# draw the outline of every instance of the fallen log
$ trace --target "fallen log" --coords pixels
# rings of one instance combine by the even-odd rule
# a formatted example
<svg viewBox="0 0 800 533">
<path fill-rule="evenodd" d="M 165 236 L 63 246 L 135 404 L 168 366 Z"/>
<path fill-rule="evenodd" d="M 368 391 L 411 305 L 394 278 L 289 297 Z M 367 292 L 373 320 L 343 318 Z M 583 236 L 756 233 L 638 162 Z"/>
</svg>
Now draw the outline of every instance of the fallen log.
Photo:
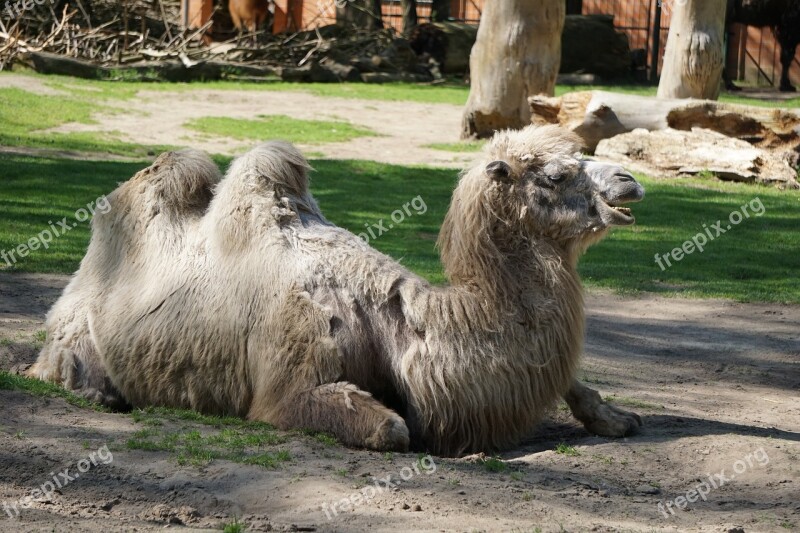
<svg viewBox="0 0 800 533">
<path fill-rule="evenodd" d="M 669 128 L 654 131 L 639 129 L 600 141 L 595 152 L 595 156 L 616 161 L 635 171 L 658 177 L 663 177 L 710 172 L 723 180 L 763 184 L 785 189 L 799 189 L 796 170 L 780 155 L 765 149 L 754 146 L 744 140 L 736 139 L 708 129 L 692 128 L 689 132 Z"/>
<path fill-rule="evenodd" d="M 653 131 L 669 128 L 687 131 L 693 128 L 706 128 L 728 136 L 743 140 L 760 147 L 777 151 L 800 151 L 800 110 L 781 109 L 742 105 L 703 100 L 665 99 L 599 91 L 570 92 L 561 97 L 534 96 L 529 99 L 533 123 L 557 123 L 571 129 L 583 139 L 588 150 L 593 152 L 601 140 L 640 128 Z"/>
</svg>

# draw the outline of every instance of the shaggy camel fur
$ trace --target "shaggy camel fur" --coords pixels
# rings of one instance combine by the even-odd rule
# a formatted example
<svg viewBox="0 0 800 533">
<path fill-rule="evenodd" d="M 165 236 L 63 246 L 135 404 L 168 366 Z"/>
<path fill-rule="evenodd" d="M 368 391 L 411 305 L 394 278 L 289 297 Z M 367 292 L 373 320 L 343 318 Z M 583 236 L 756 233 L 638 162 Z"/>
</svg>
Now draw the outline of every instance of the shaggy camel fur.
<svg viewBox="0 0 800 533">
<path fill-rule="evenodd" d="M 576 267 L 579 255 L 613 226 L 634 223 L 629 210 L 618 205 L 643 198 L 643 188 L 621 167 L 576 159 L 577 138 L 555 126 L 497 133 L 478 162 L 461 176 L 437 243 L 451 285 L 436 288 L 350 233 L 327 222 L 308 190 L 308 163 L 293 146 L 280 142 L 264 143 L 233 162 L 224 180 L 207 156 L 190 150 L 165 154 L 107 197 L 112 209 L 94 218 L 92 240 L 79 270 L 47 318 L 47 342 L 31 374 L 109 404 L 162 405 L 263 420 L 284 429 L 300 427 L 330 432 L 346 444 L 384 450 L 424 449 L 444 456 L 508 448 L 529 432 L 561 395 L 591 432 L 618 437 L 641 425 L 638 416 L 612 406 L 575 380 L 584 337 L 584 314 L 581 286 Z"/>
</svg>

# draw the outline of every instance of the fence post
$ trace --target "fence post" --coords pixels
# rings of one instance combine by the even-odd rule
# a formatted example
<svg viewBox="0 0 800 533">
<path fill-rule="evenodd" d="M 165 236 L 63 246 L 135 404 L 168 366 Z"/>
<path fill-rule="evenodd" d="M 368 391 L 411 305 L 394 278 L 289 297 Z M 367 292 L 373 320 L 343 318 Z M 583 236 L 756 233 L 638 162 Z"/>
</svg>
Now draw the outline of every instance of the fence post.
<svg viewBox="0 0 800 533">
<path fill-rule="evenodd" d="M 654 18 L 653 39 L 653 46 L 651 56 L 651 62 L 650 81 L 653 85 L 658 83 L 658 68 L 660 56 L 660 36 L 661 28 L 662 0 L 656 0 L 656 6 Z"/>
</svg>

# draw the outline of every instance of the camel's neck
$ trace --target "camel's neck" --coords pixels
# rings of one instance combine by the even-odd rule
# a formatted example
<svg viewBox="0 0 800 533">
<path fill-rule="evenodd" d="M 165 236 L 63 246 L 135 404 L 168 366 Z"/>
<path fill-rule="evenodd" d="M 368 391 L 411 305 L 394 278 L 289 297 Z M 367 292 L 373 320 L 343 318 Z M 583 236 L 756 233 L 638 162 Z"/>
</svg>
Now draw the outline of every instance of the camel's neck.
<svg viewBox="0 0 800 533">
<path fill-rule="evenodd" d="M 567 314 L 574 317 L 583 315 L 582 289 L 577 271 L 577 255 L 548 240 L 532 240 L 521 233 L 504 236 L 501 242 L 495 241 L 489 246 L 474 245 L 471 257 L 455 257 L 452 253 L 454 248 L 442 247 L 441 259 L 451 285 L 455 291 L 468 293 L 498 312 L 498 320 L 513 314 L 524 320 L 539 324 L 546 313 Z"/>
</svg>

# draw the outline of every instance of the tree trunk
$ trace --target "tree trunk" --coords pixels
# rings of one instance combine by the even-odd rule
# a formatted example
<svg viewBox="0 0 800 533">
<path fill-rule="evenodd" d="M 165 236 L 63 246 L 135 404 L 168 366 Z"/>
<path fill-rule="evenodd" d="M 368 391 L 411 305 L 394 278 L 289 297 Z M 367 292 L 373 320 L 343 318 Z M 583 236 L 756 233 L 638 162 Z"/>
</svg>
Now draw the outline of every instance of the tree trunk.
<svg viewBox="0 0 800 533">
<path fill-rule="evenodd" d="M 673 0 L 670 5 L 673 11 L 658 94 L 662 98 L 682 98 L 717 99 L 720 91 L 721 78 L 724 64 L 724 43 L 726 0 Z"/>
<path fill-rule="evenodd" d="M 565 19 L 565 0 L 493 0 L 485 4 L 476 41 L 470 56 L 471 88 L 462 123 L 462 138 L 491 136 L 495 130 L 510 128 L 518 129 L 531 123 L 528 97 L 542 93 L 553 95 L 560 63 L 561 37 Z"/>
<path fill-rule="evenodd" d="M 337 1 L 337 24 L 341 24 L 348 25 L 367 30 L 383 29 L 382 17 L 381 0 L 348 0 L 343 7 L 339 7 Z"/>
<path fill-rule="evenodd" d="M 450 17 L 450 0 L 433 0 L 431 7 L 431 17 L 433 22 L 443 22 L 447 21 Z"/>
<path fill-rule="evenodd" d="M 417 4 L 416 0 L 402 0 L 401 3 L 403 15 L 403 32 L 405 35 L 409 35 L 413 29 L 418 25 L 417 8 Z"/>
</svg>

